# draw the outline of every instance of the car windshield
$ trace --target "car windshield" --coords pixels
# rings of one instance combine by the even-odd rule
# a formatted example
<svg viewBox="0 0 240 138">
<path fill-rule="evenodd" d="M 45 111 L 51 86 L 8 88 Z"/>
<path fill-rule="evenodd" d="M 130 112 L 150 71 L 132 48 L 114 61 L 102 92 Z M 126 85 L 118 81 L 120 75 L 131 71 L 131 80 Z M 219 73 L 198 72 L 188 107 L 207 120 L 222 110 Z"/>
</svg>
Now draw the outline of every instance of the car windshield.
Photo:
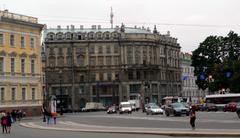
<svg viewBox="0 0 240 138">
<path fill-rule="evenodd" d="M 173 108 L 185 108 L 185 106 L 183 104 L 179 103 L 175 104 L 172 104 Z"/>
<path fill-rule="evenodd" d="M 131 105 L 129 104 L 123 104 L 120 106 L 125 107 L 131 107 Z"/>
<path fill-rule="evenodd" d="M 152 109 L 158 109 L 160 107 L 156 106 L 151 106 Z"/>
</svg>

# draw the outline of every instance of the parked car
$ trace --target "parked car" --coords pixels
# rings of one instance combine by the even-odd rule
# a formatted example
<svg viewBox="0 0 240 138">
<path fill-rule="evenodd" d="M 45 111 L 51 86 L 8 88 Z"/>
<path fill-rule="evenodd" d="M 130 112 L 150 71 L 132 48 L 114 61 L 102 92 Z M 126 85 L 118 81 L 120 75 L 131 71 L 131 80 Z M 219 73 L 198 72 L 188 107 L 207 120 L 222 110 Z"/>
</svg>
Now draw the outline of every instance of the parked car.
<svg viewBox="0 0 240 138">
<path fill-rule="evenodd" d="M 224 106 L 223 112 L 224 111 L 225 112 L 229 111 L 232 112 L 236 112 L 237 110 L 237 104 L 239 104 L 235 102 L 231 102 L 227 104 Z"/>
<path fill-rule="evenodd" d="M 212 103 L 206 103 L 206 110 L 209 111 L 218 111 L 218 109 L 216 105 Z"/>
<path fill-rule="evenodd" d="M 131 114 L 132 112 L 132 107 L 130 103 L 131 102 L 121 102 L 119 108 L 119 114 L 126 113 L 127 113 Z"/>
<path fill-rule="evenodd" d="M 152 114 L 150 115 L 157 114 L 163 114 L 163 111 L 159 106 L 155 105 L 153 106 L 147 106 L 146 111 L 146 113 L 147 115 Z"/>
<path fill-rule="evenodd" d="M 117 106 L 110 106 L 107 111 L 108 114 L 117 113 Z"/>
<path fill-rule="evenodd" d="M 179 116 L 184 115 L 190 116 L 189 115 L 189 108 L 186 108 L 184 104 L 180 103 L 174 103 L 170 104 L 167 108 L 166 106 L 165 111 L 166 116 L 175 115 L 173 116 L 181 115 Z"/>
</svg>

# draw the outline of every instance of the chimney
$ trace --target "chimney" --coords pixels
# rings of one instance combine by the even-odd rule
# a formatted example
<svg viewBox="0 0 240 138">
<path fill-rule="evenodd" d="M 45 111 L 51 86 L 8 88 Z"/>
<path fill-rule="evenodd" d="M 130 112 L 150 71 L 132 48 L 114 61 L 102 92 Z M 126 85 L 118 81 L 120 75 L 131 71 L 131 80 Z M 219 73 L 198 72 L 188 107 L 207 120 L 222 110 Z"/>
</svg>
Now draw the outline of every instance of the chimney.
<svg viewBox="0 0 240 138">
<path fill-rule="evenodd" d="M 92 29 L 95 30 L 96 29 L 96 25 L 92 25 Z"/>
<path fill-rule="evenodd" d="M 74 30 L 75 26 L 74 28 L 74 25 L 71 25 L 71 30 Z"/>
<path fill-rule="evenodd" d="M 100 30 L 101 29 L 101 25 L 98 25 L 98 29 Z"/>
<path fill-rule="evenodd" d="M 67 24 L 67 30 L 69 30 L 69 26 Z"/>
<path fill-rule="evenodd" d="M 61 30 L 61 26 L 59 24 L 57 27 L 57 30 Z"/>
<path fill-rule="evenodd" d="M 84 26 L 82 25 L 80 25 L 80 30 L 83 30 L 84 28 Z"/>
<path fill-rule="evenodd" d="M 170 31 L 167 31 L 167 35 L 170 36 Z"/>
</svg>

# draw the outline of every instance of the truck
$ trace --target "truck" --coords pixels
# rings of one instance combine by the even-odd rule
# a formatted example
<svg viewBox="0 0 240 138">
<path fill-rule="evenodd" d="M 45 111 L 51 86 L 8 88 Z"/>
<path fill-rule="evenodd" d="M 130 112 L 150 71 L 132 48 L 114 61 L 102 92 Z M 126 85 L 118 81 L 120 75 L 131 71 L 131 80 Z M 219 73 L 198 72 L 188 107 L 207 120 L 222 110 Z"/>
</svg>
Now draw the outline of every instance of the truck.
<svg viewBox="0 0 240 138">
<path fill-rule="evenodd" d="M 105 108 L 102 103 L 92 102 L 87 102 L 85 108 L 82 110 L 87 111 L 100 111 L 105 110 Z"/>
<path fill-rule="evenodd" d="M 133 111 L 138 111 L 140 108 L 140 100 L 128 100 L 128 101 L 131 105 Z"/>
<path fill-rule="evenodd" d="M 119 114 L 126 113 L 131 114 L 132 112 L 132 107 L 130 102 L 120 102 L 119 109 Z"/>
</svg>

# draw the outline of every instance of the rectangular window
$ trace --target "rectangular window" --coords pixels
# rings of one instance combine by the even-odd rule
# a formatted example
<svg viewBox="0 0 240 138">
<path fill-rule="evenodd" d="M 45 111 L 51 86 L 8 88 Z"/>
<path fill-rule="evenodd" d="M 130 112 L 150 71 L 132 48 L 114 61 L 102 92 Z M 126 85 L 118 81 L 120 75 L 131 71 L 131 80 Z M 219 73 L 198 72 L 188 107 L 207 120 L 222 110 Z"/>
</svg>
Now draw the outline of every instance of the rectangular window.
<svg viewBox="0 0 240 138">
<path fill-rule="evenodd" d="M 35 40 L 36 39 L 32 38 L 30 40 L 30 47 L 33 48 L 35 47 Z"/>
<path fill-rule="evenodd" d="M 0 46 L 4 44 L 4 34 L 0 33 Z"/>
<path fill-rule="evenodd" d="M 112 63 L 112 62 L 111 59 L 112 61 L 111 57 L 106 57 L 106 65 L 111 65 Z"/>
<path fill-rule="evenodd" d="M 35 100 L 36 98 L 36 93 L 35 88 L 32 88 L 32 100 Z"/>
<path fill-rule="evenodd" d="M 21 48 L 25 48 L 25 39 L 22 35 L 21 38 Z"/>
<path fill-rule="evenodd" d="M 4 58 L 2 57 L 0 57 L 0 72 L 4 72 Z"/>
<path fill-rule="evenodd" d="M 35 72 L 35 60 L 32 59 L 31 62 L 31 73 L 34 74 Z"/>
<path fill-rule="evenodd" d="M 15 47 L 15 37 L 12 33 L 12 35 L 10 35 L 10 45 L 11 47 Z"/>
<path fill-rule="evenodd" d="M 26 100 L 26 88 L 22 88 L 22 100 Z"/>
<path fill-rule="evenodd" d="M 21 72 L 23 76 L 25 72 L 25 59 L 21 59 Z"/>
<path fill-rule="evenodd" d="M 131 84 L 129 85 L 130 89 L 130 93 L 139 93 L 141 89 L 141 84 Z"/>
<path fill-rule="evenodd" d="M 11 88 L 11 100 L 14 101 L 16 100 L 16 88 Z"/>
<path fill-rule="evenodd" d="M 114 46 L 114 53 L 118 53 L 118 46 Z"/>
<path fill-rule="evenodd" d="M 95 60 L 94 56 L 93 58 L 92 56 L 90 59 L 90 65 L 94 66 L 95 64 L 96 66 Z"/>
<path fill-rule="evenodd" d="M 4 101 L 5 99 L 5 89 L 3 88 L 1 88 L 1 94 L 0 92 L 1 96 L 1 101 Z"/>
<path fill-rule="evenodd" d="M 108 73 L 107 76 L 108 81 L 111 81 L 112 77 L 112 74 L 110 73 Z"/>
<path fill-rule="evenodd" d="M 89 49 L 89 53 L 92 54 L 96 53 L 95 52 L 95 51 L 94 47 L 90 47 Z"/>
<path fill-rule="evenodd" d="M 107 54 L 111 53 L 111 49 L 110 46 L 107 46 L 106 49 L 106 53 L 109 53 Z"/>
<path fill-rule="evenodd" d="M 103 65 L 103 57 L 99 57 L 98 60 L 98 65 Z"/>
<path fill-rule="evenodd" d="M 104 77 L 104 74 L 103 73 L 99 73 L 99 80 L 102 81 L 103 81 Z"/>
<path fill-rule="evenodd" d="M 15 71 L 15 58 L 11 58 L 11 73 L 14 73 Z"/>
<path fill-rule="evenodd" d="M 128 78 L 129 80 L 133 80 L 133 72 L 129 71 L 131 72 L 128 72 Z"/>
<path fill-rule="evenodd" d="M 95 73 L 92 73 L 91 76 L 91 81 L 95 81 L 96 80 L 96 76 Z"/>
</svg>

